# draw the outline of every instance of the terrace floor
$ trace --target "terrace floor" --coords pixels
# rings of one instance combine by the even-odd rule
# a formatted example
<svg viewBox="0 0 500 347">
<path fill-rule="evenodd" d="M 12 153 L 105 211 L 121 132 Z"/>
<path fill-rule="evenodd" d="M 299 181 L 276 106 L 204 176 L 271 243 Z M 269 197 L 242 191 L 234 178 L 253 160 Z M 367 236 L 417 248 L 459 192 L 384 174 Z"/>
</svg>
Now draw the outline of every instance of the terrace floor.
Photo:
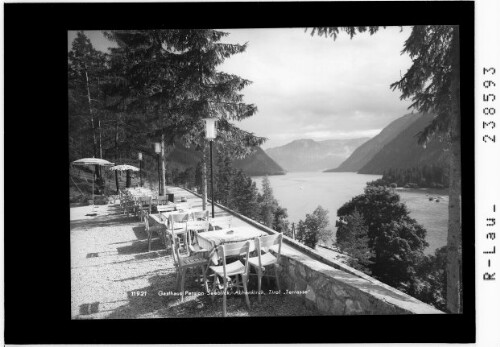
<svg viewBox="0 0 500 347">
<path fill-rule="evenodd" d="M 152 248 L 148 253 L 147 237 L 144 226 L 136 217 L 122 215 L 118 205 L 72 207 L 70 211 L 71 271 L 71 307 L 73 319 L 91 319 L 209 317 L 222 316 L 222 296 L 216 295 L 213 303 L 212 296 L 204 293 L 201 283 L 196 282 L 194 278 L 187 278 L 185 290 L 190 292 L 182 303 L 175 287 L 176 277 L 172 256 L 168 254 L 160 240 L 153 241 Z M 345 260 L 342 255 L 331 249 L 319 247 L 314 251 L 289 239 L 282 247 L 282 258 L 288 258 L 288 270 L 282 273 L 289 279 L 292 292 L 286 295 L 271 294 L 267 291 L 277 289 L 273 282 L 263 281 L 264 296 L 259 304 L 256 295 L 250 295 L 251 309 L 247 308 L 243 295 L 228 295 L 227 316 L 301 316 L 325 314 L 434 314 L 442 312 L 343 264 Z M 181 188 L 168 187 L 168 191 L 175 195 L 176 200 L 185 197 L 192 207 L 201 210 L 201 198 Z M 231 227 L 245 226 L 256 229 L 258 225 L 232 213 Z M 230 213 L 216 206 L 215 217 L 226 216 Z M 251 276 L 248 291 L 256 290 L 256 278 Z M 299 286 L 310 288 L 305 296 Z"/>
<path fill-rule="evenodd" d="M 176 274 L 172 259 L 159 240 L 153 241 L 151 251 L 147 252 L 147 236 L 143 224 L 135 217 L 122 215 L 118 205 L 72 207 L 70 214 L 71 264 L 71 314 L 73 319 L 98 319 L 190 317 L 213 317 L 222 315 L 222 297 L 218 295 L 213 303 L 211 297 L 203 294 L 201 285 L 192 278 L 186 278 L 186 290 L 192 292 L 181 303 L 178 296 L 167 292 L 175 292 L 175 282 Z M 265 295 L 259 305 L 256 295 L 250 295 L 251 309 L 246 308 L 243 295 L 228 296 L 228 316 L 269 316 L 318 315 L 316 311 L 306 308 L 301 297 L 294 295 Z M 201 199 L 194 195 L 180 188 L 168 187 L 169 191 L 175 194 L 176 199 L 185 196 L 194 208 L 201 207 Z M 243 220 L 233 217 L 232 227 L 247 224 Z M 270 286 L 263 280 L 263 290 L 276 289 L 271 280 Z M 216 217 L 229 214 L 216 206 Z M 256 290 L 255 277 L 249 283 L 249 290 Z M 294 253 L 292 248 L 286 246 L 284 251 Z"/>
</svg>

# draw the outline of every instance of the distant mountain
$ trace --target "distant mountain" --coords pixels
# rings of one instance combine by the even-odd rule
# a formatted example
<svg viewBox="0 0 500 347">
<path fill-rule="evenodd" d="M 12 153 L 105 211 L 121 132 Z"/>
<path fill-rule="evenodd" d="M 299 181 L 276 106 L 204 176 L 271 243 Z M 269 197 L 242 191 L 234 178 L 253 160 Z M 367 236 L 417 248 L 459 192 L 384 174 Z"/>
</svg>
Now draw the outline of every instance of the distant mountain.
<svg viewBox="0 0 500 347">
<path fill-rule="evenodd" d="M 285 170 L 264 152 L 260 147 L 256 147 L 256 151 L 243 159 L 233 161 L 233 165 L 235 168 L 243 170 L 247 175 L 252 176 L 274 175 L 278 175 L 285 174 Z"/>
<path fill-rule="evenodd" d="M 359 170 L 358 173 L 365 174 L 380 174 L 389 169 L 406 169 L 416 167 L 422 167 L 425 165 L 441 165 L 447 162 L 447 152 L 445 152 L 445 144 L 436 139 L 434 139 L 427 144 L 425 148 L 417 143 L 417 134 L 423 130 L 433 119 L 433 114 L 426 114 L 419 117 L 374 155 L 372 159 Z"/>
<path fill-rule="evenodd" d="M 326 170 L 326 172 L 358 172 L 364 166 L 387 144 L 399 135 L 402 131 L 408 127 L 419 118 L 422 114 L 408 114 L 397 119 L 384 128 L 380 133 L 360 146 L 343 162 L 336 168 L 332 164 L 333 169 Z"/>
<path fill-rule="evenodd" d="M 359 146 L 368 140 L 368 138 L 358 138 L 356 139 L 334 140 L 317 141 L 310 139 L 302 139 L 293 141 L 283 146 L 267 149 L 266 153 L 287 171 L 316 171 L 323 170 L 330 167 L 334 167 L 338 165 L 344 160 Z"/>
<path fill-rule="evenodd" d="M 233 166 L 234 168 L 243 170 L 248 176 L 271 175 L 285 174 L 285 171 L 266 154 L 260 147 L 256 147 L 255 152 L 246 157 L 246 158 L 233 161 Z M 166 157 L 169 169 L 176 168 L 183 171 L 189 167 L 196 167 L 197 163 L 201 160 L 201 153 L 190 148 L 187 148 L 177 143 L 176 146 L 172 152 Z M 215 163 L 217 153 L 214 150 L 214 161 Z"/>
</svg>

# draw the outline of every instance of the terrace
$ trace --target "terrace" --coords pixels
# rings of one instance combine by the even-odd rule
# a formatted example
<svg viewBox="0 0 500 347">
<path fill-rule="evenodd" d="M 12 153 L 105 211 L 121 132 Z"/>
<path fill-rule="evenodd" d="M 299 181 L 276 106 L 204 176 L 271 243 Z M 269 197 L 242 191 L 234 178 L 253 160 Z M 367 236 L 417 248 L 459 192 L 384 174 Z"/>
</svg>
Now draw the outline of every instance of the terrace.
<svg viewBox="0 0 500 347">
<path fill-rule="evenodd" d="M 91 206 L 71 207 L 71 306 L 73 319 L 96 319 L 194 317 L 213 317 L 222 315 L 222 298 L 217 295 L 213 303 L 210 296 L 204 293 L 201 285 L 192 278 L 188 277 L 185 290 L 189 292 L 182 303 L 175 287 L 176 272 L 171 254 L 158 239 L 153 241 L 151 251 L 148 252 L 147 235 L 144 226 L 136 217 L 123 215 L 118 204 L 95 206 L 96 216 L 88 216 Z M 293 316 L 326 315 L 411 314 L 434 314 L 442 312 L 370 277 L 336 260 L 334 252 L 316 251 L 284 236 L 280 272 L 283 295 L 277 295 L 270 292 L 276 289 L 274 283 L 263 281 L 264 296 L 260 304 L 257 300 L 257 295 L 250 294 L 251 310 L 246 307 L 243 295 L 229 295 L 227 312 L 229 317 L 242 316 Z M 246 226 L 271 234 L 276 232 L 218 204 L 215 209 L 215 217 L 232 215 L 232 227 Z M 196 209 L 201 209 L 202 199 L 194 193 L 178 187 L 168 187 L 168 191 L 174 194 L 176 199 L 184 198 Z M 251 279 L 248 290 L 256 290 L 255 279 Z"/>
</svg>

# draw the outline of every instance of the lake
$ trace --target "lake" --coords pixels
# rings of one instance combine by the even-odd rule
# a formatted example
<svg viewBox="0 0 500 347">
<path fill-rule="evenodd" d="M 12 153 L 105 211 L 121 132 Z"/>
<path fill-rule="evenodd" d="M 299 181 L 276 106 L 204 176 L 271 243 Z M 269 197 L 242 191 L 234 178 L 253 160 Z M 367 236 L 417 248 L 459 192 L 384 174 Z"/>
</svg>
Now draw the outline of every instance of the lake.
<svg viewBox="0 0 500 347">
<path fill-rule="evenodd" d="M 380 178 L 380 175 L 367 175 L 348 172 L 331 172 L 327 173 L 321 172 L 291 172 L 284 175 L 269 176 L 274 195 L 282 207 L 287 208 L 290 223 L 305 219 L 305 215 L 312 213 L 319 204 L 329 212 L 330 225 L 335 234 L 335 224 L 337 210 L 345 203 L 355 196 L 363 193 L 367 182 Z M 434 253 L 435 249 L 446 245 L 448 210 L 448 198 L 446 190 L 435 190 L 413 189 L 399 192 L 402 201 L 406 203 L 410 211 L 410 216 L 422 224 L 427 231 L 427 240 L 429 247 L 425 250 L 426 254 Z M 256 183 L 258 188 L 261 189 L 262 176 L 252 178 Z M 440 197 L 439 202 L 429 201 L 429 196 Z"/>
</svg>

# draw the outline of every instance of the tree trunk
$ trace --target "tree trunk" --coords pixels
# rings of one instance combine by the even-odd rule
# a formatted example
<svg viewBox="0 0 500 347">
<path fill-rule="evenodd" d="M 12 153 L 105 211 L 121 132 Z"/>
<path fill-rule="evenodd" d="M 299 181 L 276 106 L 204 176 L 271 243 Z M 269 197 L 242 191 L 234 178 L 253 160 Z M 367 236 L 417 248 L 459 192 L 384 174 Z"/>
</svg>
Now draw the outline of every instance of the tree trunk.
<svg viewBox="0 0 500 347">
<path fill-rule="evenodd" d="M 115 170 L 115 179 L 116 189 L 116 193 L 117 195 L 121 194 L 119 192 L 119 185 L 118 170 Z"/>
<path fill-rule="evenodd" d="M 201 184 L 202 202 L 202 207 L 203 211 L 205 211 L 207 207 L 207 168 L 206 141 L 202 139 L 202 151 L 201 166 L 202 180 Z"/>
<path fill-rule="evenodd" d="M 97 117 L 97 128 L 99 136 L 98 141 L 98 146 L 99 158 L 103 159 L 102 158 L 103 156 L 102 153 L 102 148 L 101 129 L 100 119 L 101 118 Z M 105 183 L 104 180 L 103 169 L 100 165 L 99 167 L 98 172 L 98 178 L 99 176 L 101 180 L 100 182 L 102 187 L 104 187 Z"/>
<path fill-rule="evenodd" d="M 131 184 L 131 175 L 130 171 L 132 170 L 126 170 L 126 187 L 129 188 L 130 188 Z"/>
<path fill-rule="evenodd" d="M 117 162 L 118 156 L 118 131 L 119 115 L 120 114 L 116 113 L 115 133 L 115 163 Z M 116 190 L 117 190 L 116 194 L 119 194 L 119 185 L 118 170 L 115 170 L 115 176 Z"/>
<path fill-rule="evenodd" d="M 98 142 L 99 152 L 99 156 L 102 160 L 103 155 L 102 146 L 102 131 L 101 126 L 100 117 L 97 118 L 98 124 L 98 128 L 99 138 Z"/>
<path fill-rule="evenodd" d="M 461 313 L 462 309 L 460 303 L 461 281 L 460 274 L 462 233 L 461 226 L 461 181 L 460 120 L 460 71 L 459 48 L 459 37 L 458 26 L 453 29 L 452 49 L 452 58 L 451 105 L 452 112 L 450 126 L 451 143 L 450 160 L 449 208 L 449 214 L 447 244 L 447 308 L 452 313 Z"/>
<path fill-rule="evenodd" d="M 160 166 L 160 190 L 159 195 L 164 197 L 165 193 L 165 143 L 165 137 L 163 133 L 162 132 L 161 141 Z"/>
<path fill-rule="evenodd" d="M 98 157 L 97 145 L 96 132 L 92 110 L 91 99 L 89 82 L 88 75 L 87 71 L 85 71 L 87 93 L 89 108 L 89 112 L 91 124 L 93 139 L 93 147 L 94 157 Z M 98 164 L 97 166 L 96 164 L 94 172 L 97 173 L 98 177 L 100 177 L 100 173 Z"/>
<path fill-rule="evenodd" d="M 207 207 L 207 156 L 206 154 L 207 150 L 206 141 L 203 137 L 201 147 L 202 145 L 202 157 L 201 161 L 202 181 L 202 188 L 201 186 L 202 194 L 202 208 L 204 212 Z M 200 54 L 199 61 L 199 83 L 202 88 L 203 86 L 203 79 L 202 58 Z"/>
<path fill-rule="evenodd" d="M 102 139 L 102 131 L 100 119 L 100 116 L 98 116 L 97 119 L 98 125 L 97 125 L 99 137 L 98 144 L 99 154 L 99 158 L 103 158 Z M 97 79 L 97 98 L 99 98 L 99 92 L 100 88 L 99 83 L 99 79 Z"/>
</svg>

